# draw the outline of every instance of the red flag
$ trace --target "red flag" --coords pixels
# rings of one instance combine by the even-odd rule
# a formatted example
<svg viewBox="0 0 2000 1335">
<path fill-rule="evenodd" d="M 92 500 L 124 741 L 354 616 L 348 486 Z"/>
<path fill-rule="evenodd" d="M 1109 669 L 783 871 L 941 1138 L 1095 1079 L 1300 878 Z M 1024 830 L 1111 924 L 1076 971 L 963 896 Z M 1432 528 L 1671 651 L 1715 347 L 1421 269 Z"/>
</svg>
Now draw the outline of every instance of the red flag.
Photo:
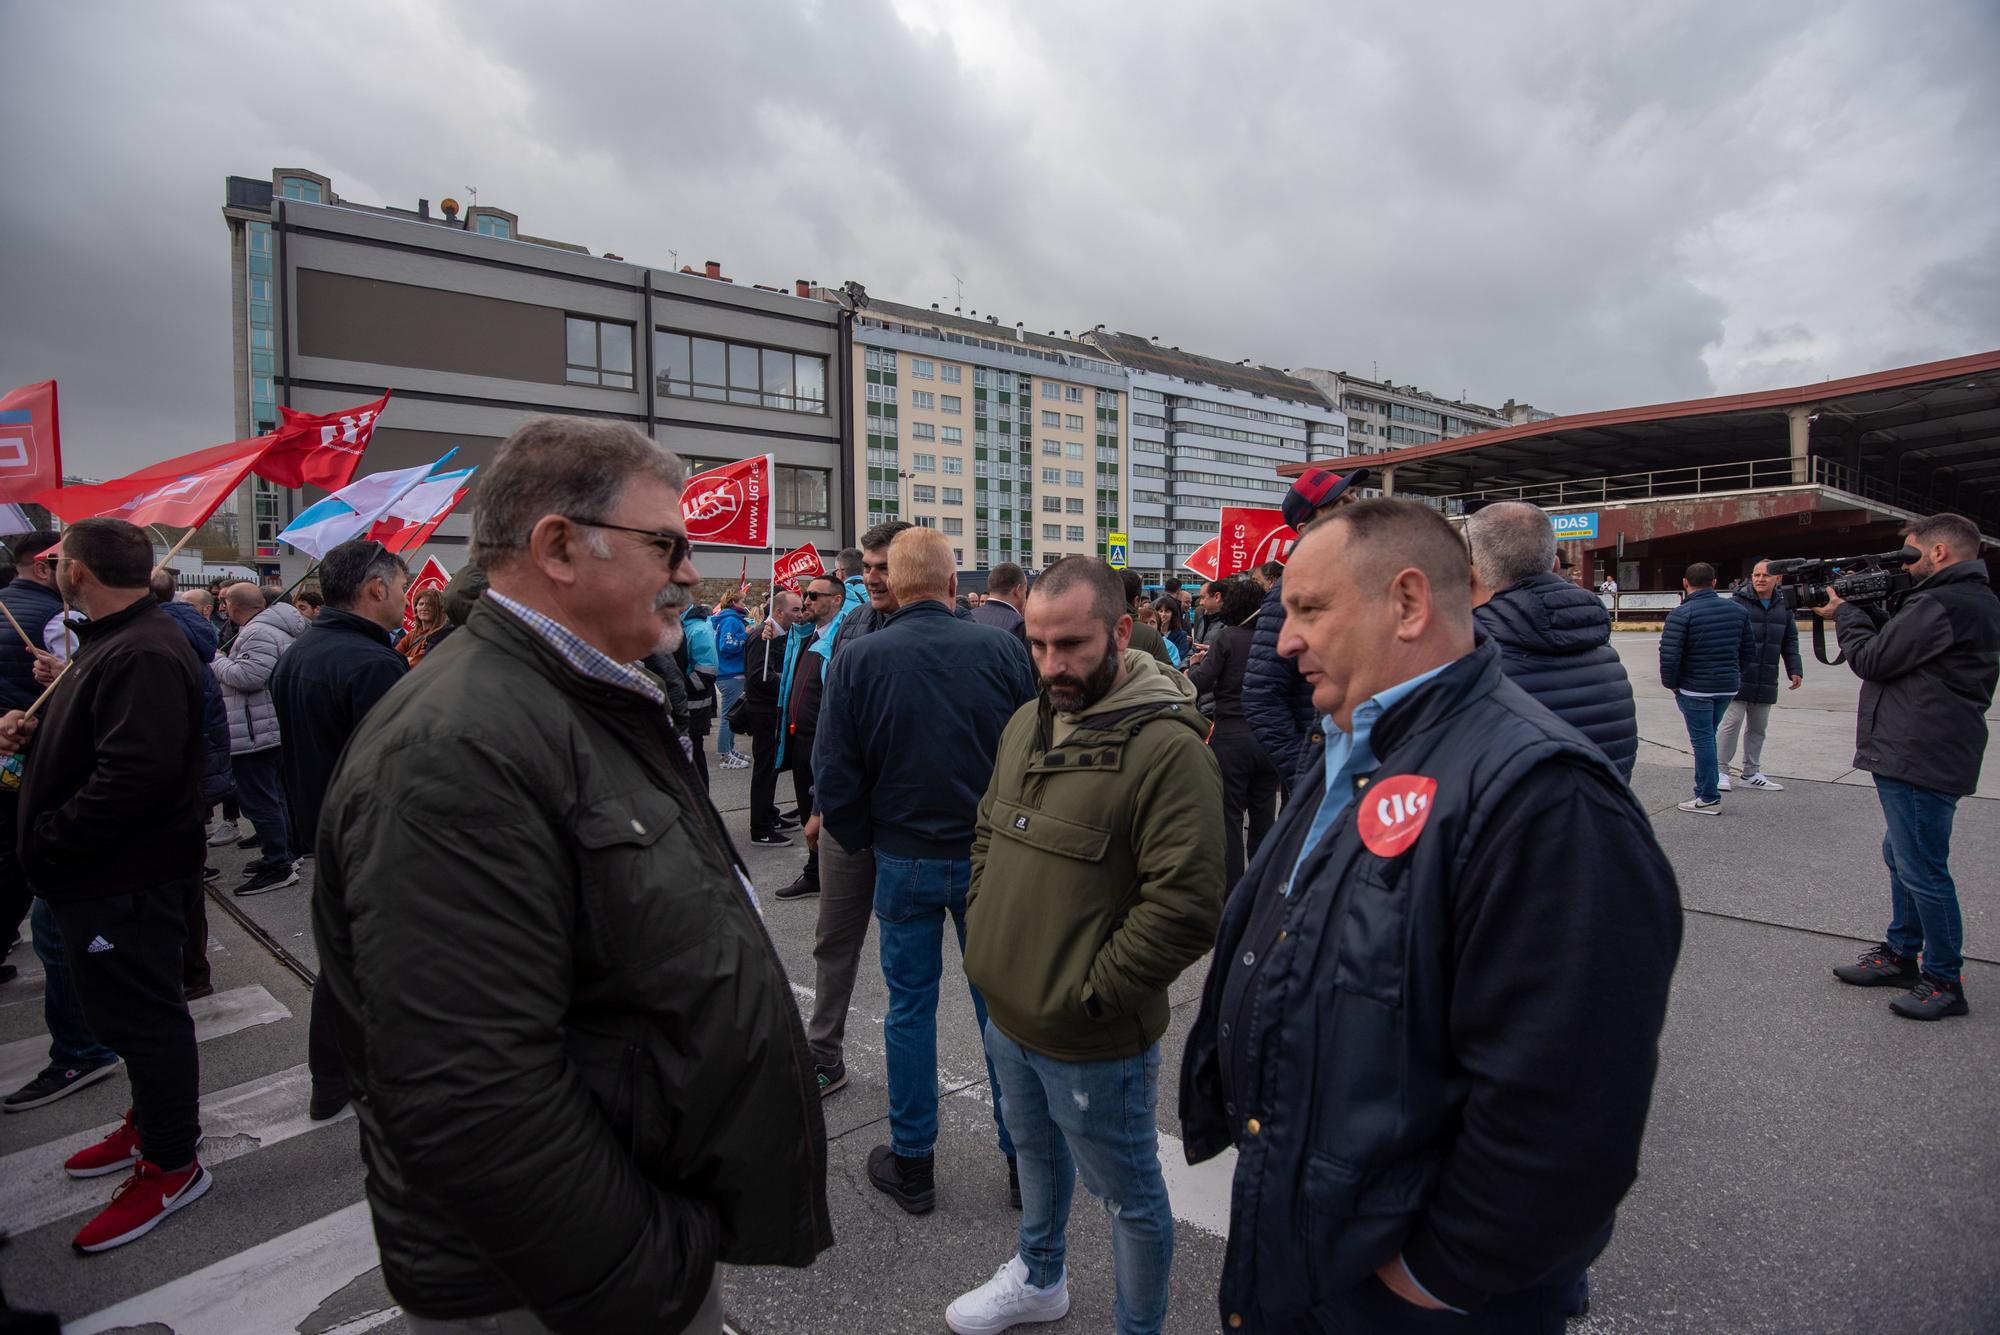
<svg viewBox="0 0 2000 1335">
<path fill-rule="evenodd" d="M 264 436 L 225 444 L 148 466 L 122 478 L 100 483 L 54 488 L 37 493 L 32 499 L 67 522 L 98 516 L 122 519 L 138 525 L 155 524 L 191 528 L 201 526 L 244 479 L 272 445 L 272 437 Z"/>
<path fill-rule="evenodd" d="M 683 515 L 689 538 L 697 543 L 762 548 L 771 546 L 772 456 L 760 454 L 690 477 L 683 492 Z"/>
<path fill-rule="evenodd" d="M 273 436 L 274 446 L 255 471 L 267 480 L 284 487 L 318 486 L 333 492 L 350 483 L 391 393 L 386 391 L 380 399 L 354 409 L 315 415 L 281 406 L 282 423 Z"/>
<path fill-rule="evenodd" d="M 797 550 L 779 557 L 774 564 L 774 580 L 798 591 L 798 580 L 814 578 L 825 574 L 825 568 L 822 559 L 813 544 L 806 544 Z"/>
<path fill-rule="evenodd" d="M 1218 567 L 1218 558 L 1220 543 L 1220 537 L 1209 539 L 1198 547 L 1183 564 L 1182 568 L 1189 570 L 1207 581 L 1219 580 Z"/>
<path fill-rule="evenodd" d="M 1275 509 L 1243 507 L 1224 507 L 1221 512 L 1217 578 L 1225 578 L 1273 560 L 1281 562 L 1287 561 L 1298 536 L 1285 520 L 1282 511 Z"/>
<path fill-rule="evenodd" d="M 24 386 L 0 396 L 0 502 L 18 502 L 31 499 L 37 492 L 62 485 L 56 381 L 50 380 Z"/>
<path fill-rule="evenodd" d="M 406 634 L 414 629 L 415 621 L 414 605 L 416 594 L 424 588 L 435 588 L 441 592 L 448 584 L 451 577 L 435 556 L 428 557 L 408 587 L 405 610 L 402 625 Z"/>
</svg>

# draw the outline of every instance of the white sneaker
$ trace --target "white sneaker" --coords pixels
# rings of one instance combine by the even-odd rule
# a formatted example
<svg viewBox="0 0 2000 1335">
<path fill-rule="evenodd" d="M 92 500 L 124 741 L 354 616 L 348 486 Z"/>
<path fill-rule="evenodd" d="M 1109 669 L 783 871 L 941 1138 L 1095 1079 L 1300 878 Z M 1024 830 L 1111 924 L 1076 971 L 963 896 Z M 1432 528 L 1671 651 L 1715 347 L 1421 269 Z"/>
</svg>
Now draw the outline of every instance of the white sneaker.
<svg viewBox="0 0 2000 1335">
<path fill-rule="evenodd" d="M 751 760 L 732 750 L 724 753 L 720 758 L 720 768 L 728 770 L 739 770 L 751 767 Z"/>
<path fill-rule="evenodd" d="M 207 838 L 207 845 L 219 847 L 234 844 L 241 838 L 236 821 L 230 820 L 219 820 L 210 827 Z"/>
<path fill-rule="evenodd" d="M 1745 787 L 1770 791 L 1783 791 L 1783 785 L 1758 772 L 1744 778 L 1743 783 Z"/>
<path fill-rule="evenodd" d="M 1715 815 L 1719 814 L 1721 805 L 1720 800 L 1705 802 L 1697 798 L 1677 803 L 1678 810 L 1694 814 Z"/>
<path fill-rule="evenodd" d="M 1718 789 L 1722 792 L 1727 792 L 1732 791 L 1732 785 L 1730 777 L 1727 773 L 1719 775 L 1718 784 Z"/>
<path fill-rule="evenodd" d="M 949 1329 L 959 1335 L 990 1335 L 1020 1324 L 1059 1321 L 1070 1309 L 1066 1272 L 1050 1287 L 1038 1288 L 1027 1283 L 1028 1269 L 1018 1255 L 1001 1266 L 986 1284 L 959 1297 L 948 1307 L 945 1318 Z"/>
</svg>

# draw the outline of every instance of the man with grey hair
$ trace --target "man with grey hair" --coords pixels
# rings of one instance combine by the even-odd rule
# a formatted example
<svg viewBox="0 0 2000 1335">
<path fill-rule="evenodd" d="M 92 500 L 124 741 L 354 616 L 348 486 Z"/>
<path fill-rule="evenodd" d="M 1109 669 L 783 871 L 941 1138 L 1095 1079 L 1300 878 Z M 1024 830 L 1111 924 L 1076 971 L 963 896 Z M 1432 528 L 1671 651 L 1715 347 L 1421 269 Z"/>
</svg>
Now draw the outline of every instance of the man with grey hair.
<svg viewBox="0 0 2000 1335">
<path fill-rule="evenodd" d="M 414 1331 L 720 1331 L 719 1263 L 807 1265 L 833 1241 L 825 1196 L 825 1133 L 796 1005 L 738 857 L 673 732 L 660 687 L 637 664 L 661 645 L 699 580 L 681 513 L 682 464 L 626 422 L 543 416 L 522 423 L 481 473 L 471 553 L 490 583 L 456 635 L 381 701 L 354 734 L 321 812 L 315 929 L 357 1107 L 383 1275 Z"/>
<path fill-rule="evenodd" d="M 1480 631 L 1500 644 L 1502 671 L 1540 703 L 1591 741 L 1629 781 L 1637 753 L 1636 704 L 1626 671 L 1610 643 L 1611 621 L 1600 600 L 1555 572 L 1558 564 L 1553 524 L 1541 508 L 1522 502 L 1501 502 L 1480 508 L 1467 519 L 1464 531 L 1472 562 L 1474 619 Z"/>
</svg>

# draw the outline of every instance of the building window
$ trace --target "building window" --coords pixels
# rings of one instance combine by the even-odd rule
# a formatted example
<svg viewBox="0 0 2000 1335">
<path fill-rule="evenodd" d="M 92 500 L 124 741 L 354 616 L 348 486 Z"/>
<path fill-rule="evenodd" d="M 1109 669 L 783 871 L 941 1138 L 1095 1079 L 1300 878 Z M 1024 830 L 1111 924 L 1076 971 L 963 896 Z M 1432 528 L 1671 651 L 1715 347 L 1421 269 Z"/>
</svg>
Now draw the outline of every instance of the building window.
<svg viewBox="0 0 2000 1335">
<path fill-rule="evenodd" d="M 1064 480 L 1067 486 L 1081 488 L 1084 484 L 1084 476 L 1081 470 L 1066 470 Z"/>
<path fill-rule="evenodd" d="M 914 520 L 915 526 L 926 528 L 937 528 L 937 520 L 935 516 L 927 515 L 915 515 Z"/>
<path fill-rule="evenodd" d="M 1062 397 L 1062 387 L 1057 383 L 1045 381 L 1042 384 L 1042 396 L 1045 400 L 1060 401 Z"/>
<path fill-rule="evenodd" d="M 964 522 L 962 518 L 956 517 L 945 517 L 942 522 L 942 530 L 945 534 L 955 536 L 962 535 L 964 530 Z"/>
<path fill-rule="evenodd" d="M 1058 514 L 1062 513 L 1062 499 L 1055 496 L 1044 496 L 1041 507 L 1044 512 Z"/>
<path fill-rule="evenodd" d="M 1067 442 L 1064 446 L 1064 453 L 1067 458 L 1074 459 L 1082 459 L 1084 455 L 1084 446 L 1079 442 Z"/>
<path fill-rule="evenodd" d="M 953 395 L 942 395 L 941 411 L 947 414 L 962 414 L 962 397 Z"/>
<path fill-rule="evenodd" d="M 567 344 L 567 382 L 625 389 L 633 389 L 633 326 L 575 316 L 566 318 Z"/>
<path fill-rule="evenodd" d="M 974 386 L 989 386 L 991 379 L 991 373 L 986 367 L 974 367 Z"/>
<path fill-rule="evenodd" d="M 963 505 L 963 487 L 943 487 L 942 492 L 942 500 L 944 504 L 953 505 Z"/>
<path fill-rule="evenodd" d="M 932 454 L 917 453 L 912 455 L 912 466 L 914 472 L 936 472 L 936 456 Z"/>
<path fill-rule="evenodd" d="M 939 368 L 939 378 L 945 383 L 957 384 L 962 383 L 962 368 L 955 364 L 946 363 Z"/>
<path fill-rule="evenodd" d="M 1081 404 L 1083 401 L 1083 389 L 1078 386 L 1068 386 L 1065 390 L 1065 402 Z"/>
<path fill-rule="evenodd" d="M 912 501 L 917 504 L 936 503 L 936 486 L 917 484 L 912 486 Z"/>
<path fill-rule="evenodd" d="M 1052 468 L 1046 467 L 1041 470 L 1041 481 L 1045 484 L 1058 484 L 1061 480 L 1062 472 L 1061 468 Z"/>
<path fill-rule="evenodd" d="M 322 187 L 318 182 L 307 178 L 288 176 L 280 179 L 280 194 L 283 198 L 305 202 L 324 203 Z"/>
<path fill-rule="evenodd" d="M 832 529 L 830 469 L 779 465 L 775 470 L 774 483 L 775 496 L 774 515 L 778 525 L 799 528 Z"/>
<path fill-rule="evenodd" d="M 913 378 L 928 379 L 934 379 L 934 363 L 928 360 L 913 358 L 910 367 L 910 373 Z"/>
<path fill-rule="evenodd" d="M 1065 513 L 1079 515 L 1084 514 L 1084 499 L 1075 497 L 1063 500 L 1063 509 Z M 1045 503 L 1044 509 L 1048 508 Z"/>
<path fill-rule="evenodd" d="M 1082 542 L 1084 538 L 1084 527 L 1072 525 L 1065 528 L 1065 539 L 1070 542 Z"/>
<path fill-rule="evenodd" d="M 512 239 L 512 224 L 505 218 L 487 214 L 482 214 L 475 219 L 474 230 L 476 234 L 505 239 Z"/>
<path fill-rule="evenodd" d="M 1062 452 L 1062 446 L 1060 441 L 1055 439 L 1045 439 L 1042 444 L 1042 453 L 1046 456 L 1060 456 Z"/>
<path fill-rule="evenodd" d="M 826 360 L 823 356 L 731 342 L 668 330 L 654 332 L 659 394 L 817 414 L 826 412 Z M 896 386 L 869 384 L 867 398 L 881 402 L 896 403 Z"/>
<path fill-rule="evenodd" d="M 930 391 L 913 390 L 911 398 L 911 406 L 915 409 L 930 410 L 935 408 L 935 393 Z"/>
<path fill-rule="evenodd" d="M 1079 432 L 1084 430 L 1083 418 L 1079 415 L 1066 415 L 1064 426 L 1067 430 Z"/>
<path fill-rule="evenodd" d="M 963 445 L 963 429 L 958 427 L 946 426 L 941 429 L 943 443 L 958 444 Z"/>
<path fill-rule="evenodd" d="M 918 422 L 913 422 L 911 428 L 913 440 L 936 440 L 936 428 L 934 424 Z"/>
<path fill-rule="evenodd" d="M 1043 524 L 1042 529 L 1042 536 L 1044 540 L 1057 540 L 1061 538 L 1063 526 L 1059 524 Z"/>
<path fill-rule="evenodd" d="M 1041 416 L 1041 425 L 1045 428 L 1061 428 L 1062 414 L 1055 411 L 1042 411 Z M 1052 386 L 1045 386 L 1046 389 Z"/>
<path fill-rule="evenodd" d="M 949 475 L 959 475 L 963 473 L 963 458 L 955 456 L 945 456 L 942 461 L 942 473 Z"/>
</svg>

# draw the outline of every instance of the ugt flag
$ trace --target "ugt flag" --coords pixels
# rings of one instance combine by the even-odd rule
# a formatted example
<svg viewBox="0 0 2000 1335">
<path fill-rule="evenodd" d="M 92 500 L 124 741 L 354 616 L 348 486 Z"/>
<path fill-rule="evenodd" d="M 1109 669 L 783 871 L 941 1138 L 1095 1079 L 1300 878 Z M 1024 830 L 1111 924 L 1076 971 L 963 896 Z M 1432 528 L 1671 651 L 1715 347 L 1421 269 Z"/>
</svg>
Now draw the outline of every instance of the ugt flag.
<svg viewBox="0 0 2000 1335">
<path fill-rule="evenodd" d="M 1286 523 L 1281 510 L 1256 507 L 1223 507 L 1221 514 L 1218 556 L 1219 579 L 1246 571 L 1270 561 L 1287 562 L 1299 535 Z"/>
<path fill-rule="evenodd" d="M 52 488 L 38 493 L 31 498 L 68 523 L 91 517 L 118 518 L 141 526 L 149 524 L 193 528 L 204 523 L 245 478 L 272 443 L 269 436 L 227 443 L 151 465 L 125 477 L 101 483 Z"/>
<path fill-rule="evenodd" d="M 1206 581 L 1218 580 L 1218 559 L 1221 542 L 1220 537 L 1209 539 L 1199 546 L 1183 563 L 1182 568 L 1191 571 Z"/>
<path fill-rule="evenodd" d="M 323 414 L 309 414 L 281 406 L 282 423 L 273 435 L 273 447 L 255 471 L 276 485 L 296 488 L 310 484 L 333 492 L 350 484 L 390 395 L 387 391 L 380 399 L 356 408 Z"/>
<path fill-rule="evenodd" d="M 419 483 L 391 506 L 387 512 L 368 529 L 366 536 L 383 542 L 389 552 L 400 552 L 421 546 L 467 494 L 474 467 L 434 475 Z"/>
<path fill-rule="evenodd" d="M 23 386 L 0 396 L 0 502 L 17 502 L 31 499 L 38 492 L 61 484 L 59 429 L 56 382 L 51 380 Z"/>
<path fill-rule="evenodd" d="M 796 550 L 779 557 L 774 561 L 773 580 L 797 591 L 800 580 L 816 578 L 826 573 L 823 561 L 813 544 L 807 544 Z"/>
<path fill-rule="evenodd" d="M 277 537 L 317 560 L 337 545 L 363 535 L 411 490 L 428 479 L 458 452 L 455 447 L 430 465 L 367 475 L 304 510 Z"/>
<path fill-rule="evenodd" d="M 773 460 L 768 454 L 733 462 L 689 478 L 682 497 L 683 516 L 689 539 L 698 543 L 764 548 L 772 545 L 771 507 Z"/>
</svg>

